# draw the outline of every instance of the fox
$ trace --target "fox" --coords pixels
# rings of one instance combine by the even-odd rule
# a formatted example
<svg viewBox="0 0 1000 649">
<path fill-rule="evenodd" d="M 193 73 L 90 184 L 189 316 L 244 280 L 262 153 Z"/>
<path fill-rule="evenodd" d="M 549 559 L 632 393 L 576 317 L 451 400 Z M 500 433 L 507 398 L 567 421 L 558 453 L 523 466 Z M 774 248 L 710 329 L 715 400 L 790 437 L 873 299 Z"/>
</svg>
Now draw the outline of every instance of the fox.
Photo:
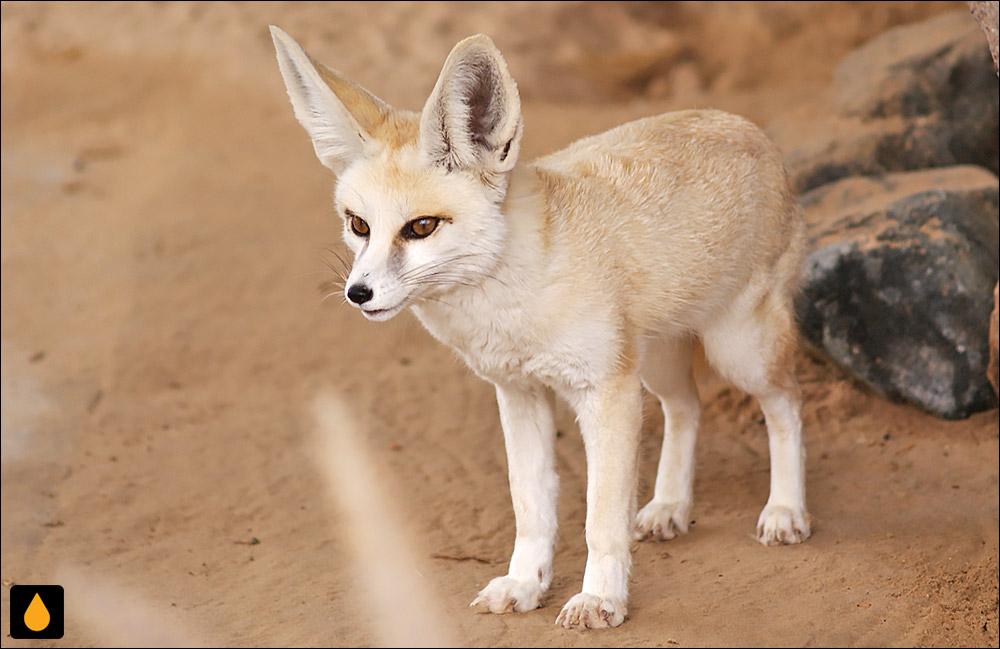
<svg viewBox="0 0 1000 649">
<path fill-rule="evenodd" d="M 691 364 L 699 346 L 713 371 L 757 400 L 765 416 L 770 456 L 770 494 L 756 524 L 756 540 L 767 546 L 802 543 L 809 537 L 800 393 L 794 370 L 798 338 L 792 305 L 806 248 L 805 225 L 778 149 L 752 121 L 718 110 L 683 110 L 632 121 L 532 161 L 520 160 L 523 124 L 519 91 L 502 55 L 488 35 L 470 36 L 453 47 L 421 112 L 395 109 L 338 71 L 322 65 L 281 29 L 270 27 L 278 62 L 294 114 L 312 141 L 316 157 L 337 176 L 332 205 L 342 221 L 344 242 L 354 255 L 344 286 L 344 299 L 369 321 L 382 322 L 408 308 L 435 339 L 454 349 L 474 373 L 495 386 L 515 522 L 515 538 L 507 573 L 490 580 L 469 605 L 485 613 L 525 612 L 541 607 L 552 580 L 557 535 L 554 398 L 560 398 L 575 412 L 587 459 L 585 538 L 587 555 L 581 590 L 562 607 L 555 624 L 578 630 L 620 626 L 626 618 L 633 540 L 668 540 L 688 532 L 693 493 L 695 445 L 702 407 Z M 638 510 L 638 463 L 644 389 L 659 399 L 665 423 L 652 500 Z"/>
</svg>

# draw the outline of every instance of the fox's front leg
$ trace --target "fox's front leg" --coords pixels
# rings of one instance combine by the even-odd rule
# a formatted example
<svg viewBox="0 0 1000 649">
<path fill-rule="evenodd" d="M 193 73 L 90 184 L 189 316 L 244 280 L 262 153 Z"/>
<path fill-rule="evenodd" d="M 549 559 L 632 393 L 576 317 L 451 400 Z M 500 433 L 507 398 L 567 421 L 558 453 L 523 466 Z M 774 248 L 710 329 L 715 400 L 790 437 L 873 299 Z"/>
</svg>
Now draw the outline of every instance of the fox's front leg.
<svg viewBox="0 0 1000 649">
<path fill-rule="evenodd" d="M 497 385 L 497 396 L 507 455 L 509 480 L 516 525 L 516 538 L 507 576 L 496 577 L 481 591 L 471 605 L 484 607 L 493 613 L 520 612 L 532 610 L 542 605 L 542 598 L 552 581 L 552 562 L 557 529 L 556 511 L 558 486 L 554 457 L 555 424 L 548 394 L 541 386 Z"/>
<path fill-rule="evenodd" d="M 641 392 L 640 381 L 636 372 L 628 372 L 614 377 L 579 399 L 577 409 L 586 452 L 588 467 L 586 533 L 588 556 L 581 592 L 568 601 L 555 622 L 567 628 L 587 629 L 619 626 L 627 615 L 628 582 L 631 563 L 630 547 L 635 510 L 636 488 L 636 464 L 641 424 Z"/>
</svg>

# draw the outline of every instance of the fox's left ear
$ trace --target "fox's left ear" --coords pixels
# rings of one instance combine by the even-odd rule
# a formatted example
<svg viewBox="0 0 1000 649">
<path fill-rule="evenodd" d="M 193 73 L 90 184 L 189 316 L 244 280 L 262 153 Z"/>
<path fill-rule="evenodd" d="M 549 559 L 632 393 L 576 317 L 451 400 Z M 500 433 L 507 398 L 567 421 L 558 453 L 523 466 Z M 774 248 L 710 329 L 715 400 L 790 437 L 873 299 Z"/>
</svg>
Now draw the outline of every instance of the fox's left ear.
<svg viewBox="0 0 1000 649">
<path fill-rule="evenodd" d="M 420 150 L 428 161 L 449 169 L 478 170 L 489 173 L 503 173 L 512 170 L 518 157 L 522 128 L 519 94 L 502 56 L 490 38 L 480 34 L 463 40 L 454 47 L 422 112 L 420 126 Z"/>
</svg>

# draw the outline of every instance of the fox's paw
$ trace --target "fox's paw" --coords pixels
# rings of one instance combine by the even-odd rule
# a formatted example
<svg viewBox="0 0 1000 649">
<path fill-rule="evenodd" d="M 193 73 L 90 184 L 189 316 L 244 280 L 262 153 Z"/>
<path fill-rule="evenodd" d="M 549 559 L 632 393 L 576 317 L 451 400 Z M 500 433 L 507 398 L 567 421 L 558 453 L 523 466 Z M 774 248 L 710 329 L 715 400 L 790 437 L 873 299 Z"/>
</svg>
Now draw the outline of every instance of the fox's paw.
<svg viewBox="0 0 1000 649">
<path fill-rule="evenodd" d="M 651 501 L 639 511 L 636 520 L 634 534 L 635 540 L 669 540 L 688 532 L 690 506 L 690 502 L 661 502 Z"/>
<path fill-rule="evenodd" d="M 524 612 L 539 608 L 542 604 L 543 589 L 538 581 L 530 580 L 523 580 L 508 576 L 493 578 L 488 585 L 480 591 L 478 595 L 469 605 L 482 611 L 498 614 L 513 612 Z"/>
<path fill-rule="evenodd" d="M 611 599 L 603 599 L 587 593 L 579 593 L 571 598 L 565 605 L 557 618 L 555 623 L 566 628 L 583 630 L 590 629 L 618 627 L 623 622 L 627 614 L 627 609 L 624 601 Z"/>
<path fill-rule="evenodd" d="M 773 505 L 767 505 L 762 512 L 757 523 L 757 539 L 764 545 L 771 546 L 785 544 L 797 544 L 806 540 L 811 535 L 809 515 L 804 509 Z"/>
</svg>

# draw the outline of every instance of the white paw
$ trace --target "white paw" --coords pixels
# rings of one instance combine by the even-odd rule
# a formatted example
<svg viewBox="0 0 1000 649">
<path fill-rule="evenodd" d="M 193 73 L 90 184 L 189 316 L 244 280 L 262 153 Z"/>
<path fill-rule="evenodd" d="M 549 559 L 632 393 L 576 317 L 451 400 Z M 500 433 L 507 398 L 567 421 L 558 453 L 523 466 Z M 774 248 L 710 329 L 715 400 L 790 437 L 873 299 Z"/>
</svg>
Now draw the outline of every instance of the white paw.
<svg viewBox="0 0 1000 649">
<path fill-rule="evenodd" d="M 811 535 L 809 514 L 802 509 L 773 505 L 767 505 L 762 512 L 757 523 L 757 538 L 764 545 L 771 546 L 785 544 L 796 544 L 804 541 Z"/>
<path fill-rule="evenodd" d="M 591 629 L 617 627 L 623 622 L 627 614 L 627 609 L 624 601 L 611 599 L 603 599 L 587 593 L 579 593 L 571 598 L 565 605 L 556 620 L 556 624 L 571 629 Z"/>
<path fill-rule="evenodd" d="M 544 590 L 539 582 L 534 580 L 522 580 L 508 576 L 493 578 L 488 585 L 480 591 L 477 597 L 471 602 L 470 606 L 486 610 L 492 613 L 501 614 L 513 611 L 518 612 L 525 612 L 541 607 Z"/>
<path fill-rule="evenodd" d="M 657 502 L 655 500 L 650 502 L 641 509 L 637 515 L 634 533 L 635 540 L 653 539 L 658 540 L 669 540 L 688 532 L 690 506 L 690 502 L 677 502 L 669 503 Z"/>
</svg>

